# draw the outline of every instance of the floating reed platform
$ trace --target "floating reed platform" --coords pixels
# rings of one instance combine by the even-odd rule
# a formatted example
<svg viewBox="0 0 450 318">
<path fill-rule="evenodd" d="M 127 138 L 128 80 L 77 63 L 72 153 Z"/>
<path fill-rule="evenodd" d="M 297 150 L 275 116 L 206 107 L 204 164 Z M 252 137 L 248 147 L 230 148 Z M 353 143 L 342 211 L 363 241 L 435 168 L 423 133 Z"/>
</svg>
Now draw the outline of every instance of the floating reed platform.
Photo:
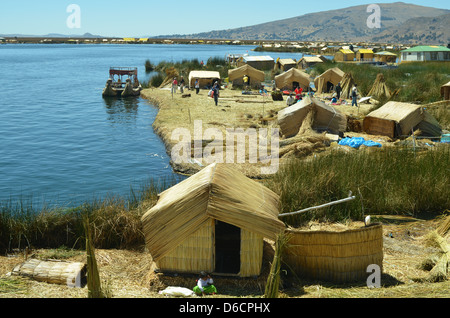
<svg viewBox="0 0 450 318">
<path fill-rule="evenodd" d="M 381 224 L 374 224 L 367 227 L 337 231 L 329 230 L 321 230 L 313 231 L 307 230 L 287 229 L 286 232 L 290 237 L 288 245 L 285 253 L 284 260 L 290 270 L 300 277 L 311 279 L 316 279 L 338 283 L 365 282 L 368 276 L 367 267 L 372 264 L 378 264 L 382 269 L 383 255 L 383 245 L 382 228 Z"/>
<path fill-rule="evenodd" d="M 11 273 L 13 275 L 28 277 L 38 281 L 57 284 L 66 285 L 74 287 L 78 284 L 83 285 L 86 281 L 86 264 L 75 262 L 68 262 L 56 260 L 47 260 L 45 261 L 37 259 L 30 259 L 16 266 Z"/>
</svg>

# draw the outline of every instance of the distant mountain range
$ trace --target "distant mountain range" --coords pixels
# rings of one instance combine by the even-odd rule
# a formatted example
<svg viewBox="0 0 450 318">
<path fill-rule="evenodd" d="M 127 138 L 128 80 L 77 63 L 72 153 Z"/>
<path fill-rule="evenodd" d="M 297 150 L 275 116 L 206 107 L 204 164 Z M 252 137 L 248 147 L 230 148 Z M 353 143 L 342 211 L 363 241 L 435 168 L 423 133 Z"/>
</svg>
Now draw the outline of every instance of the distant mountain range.
<svg viewBox="0 0 450 318">
<path fill-rule="evenodd" d="M 304 41 L 353 42 L 393 43 L 410 44 L 433 44 L 446 45 L 450 43 L 450 10 L 421 6 L 401 2 L 378 4 L 381 10 L 381 28 L 370 28 L 367 23 L 368 18 L 374 13 L 367 11 L 369 4 L 356 6 L 335 10 L 306 14 L 301 16 L 250 26 L 244 26 L 239 28 L 213 31 L 194 34 L 178 34 L 154 36 L 148 36 L 149 38 L 182 39 L 238 40 L 263 41 Z M 73 35 L 53 34 L 41 35 L 5 34 L 0 36 L 5 37 L 73 38 L 107 38 L 103 36 L 86 33 L 82 35 Z"/>
<path fill-rule="evenodd" d="M 49 33 L 51 34 L 43 35 L 35 35 L 15 34 L 0 34 L 0 36 L 4 37 L 8 37 L 29 38 L 104 38 L 103 36 L 99 35 L 94 35 L 90 33 L 86 33 L 82 35 L 77 35 L 71 34 L 73 35 L 67 35 L 55 33 Z"/>
<path fill-rule="evenodd" d="M 421 6 L 400 2 L 392 3 L 378 4 L 381 10 L 381 28 L 369 28 L 367 22 L 373 11 L 367 12 L 368 5 L 355 6 L 342 9 L 308 14 L 292 18 L 265 23 L 256 25 L 224 30 L 217 30 L 195 34 L 185 35 L 165 35 L 159 36 L 164 38 L 248 40 L 266 40 L 307 41 L 354 42 L 359 41 L 384 43 L 388 42 L 434 44 L 450 44 L 450 10 Z"/>
</svg>

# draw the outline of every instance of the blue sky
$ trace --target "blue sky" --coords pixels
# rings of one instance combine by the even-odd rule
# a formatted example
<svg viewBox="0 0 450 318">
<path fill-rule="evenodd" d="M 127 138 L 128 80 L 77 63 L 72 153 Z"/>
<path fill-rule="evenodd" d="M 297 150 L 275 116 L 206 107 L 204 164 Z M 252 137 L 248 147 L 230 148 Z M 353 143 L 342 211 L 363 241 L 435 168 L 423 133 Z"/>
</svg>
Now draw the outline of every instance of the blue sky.
<svg viewBox="0 0 450 318">
<path fill-rule="evenodd" d="M 136 37 L 175 34 L 188 34 L 246 26 L 303 15 L 308 13 L 338 9 L 351 6 L 375 3 L 391 3 L 396 1 L 339 1 L 322 0 L 312 3 L 308 1 L 290 1 L 281 3 L 276 1 L 262 0 L 256 1 L 234 0 L 220 1 L 172 0 L 168 1 L 140 0 L 129 1 L 107 0 L 96 0 L 92 1 L 80 0 L 20 0 L 10 1 L 2 0 L 0 7 L 0 34 L 23 34 L 42 35 L 50 33 L 73 34 L 83 34 L 87 32 L 105 36 Z M 81 28 L 68 28 L 66 21 L 72 13 L 67 11 L 67 7 L 71 4 L 79 5 Z M 449 0 L 425 1 L 417 1 L 411 0 L 404 2 L 420 5 L 446 9 L 450 9 Z"/>
</svg>

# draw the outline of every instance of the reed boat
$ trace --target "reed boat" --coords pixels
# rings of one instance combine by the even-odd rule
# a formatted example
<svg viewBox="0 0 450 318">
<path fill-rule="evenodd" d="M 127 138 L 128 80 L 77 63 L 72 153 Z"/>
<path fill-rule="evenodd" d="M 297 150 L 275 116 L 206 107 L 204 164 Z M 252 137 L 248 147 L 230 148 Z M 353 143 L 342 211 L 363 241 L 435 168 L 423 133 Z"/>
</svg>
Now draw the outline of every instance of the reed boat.
<svg viewBox="0 0 450 318">
<path fill-rule="evenodd" d="M 109 73 L 109 77 L 103 90 L 102 97 L 120 97 L 139 96 L 142 89 L 142 87 L 138 80 L 137 75 L 137 68 L 123 67 L 111 67 Z"/>
</svg>

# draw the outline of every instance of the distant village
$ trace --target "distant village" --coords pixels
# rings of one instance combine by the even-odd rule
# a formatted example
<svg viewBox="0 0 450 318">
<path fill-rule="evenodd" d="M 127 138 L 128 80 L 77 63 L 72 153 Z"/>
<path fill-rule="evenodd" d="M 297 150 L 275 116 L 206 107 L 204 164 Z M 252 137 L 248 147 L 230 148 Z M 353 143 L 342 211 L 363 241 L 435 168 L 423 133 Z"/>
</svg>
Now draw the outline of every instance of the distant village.
<svg viewBox="0 0 450 318">
<path fill-rule="evenodd" d="M 27 38 L 11 37 L 7 38 L 0 37 L 0 43 L 4 44 L 8 43 L 63 44 L 192 44 L 231 45 L 254 45 L 258 47 L 254 51 L 263 52 L 285 52 L 302 53 L 306 56 L 300 61 L 295 62 L 301 63 L 300 68 L 307 68 L 316 63 L 320 63 L 324 55 L 328 58 L 333 57 L 336 62 L 397 63 L 405 61 L 450 61 L 450 42 L 447 47 L 431 45 L 421 45 L 417 46 L 400 44 L 384 43 L 351 43 L 347 42 L 341 43 L 320 42 L 274 41 L 230 40 L 175 39 L 141 38 L 46 38 L 29 37 Z M 268 63 L 272 63 L 269 56 Z"/>
</svg>

